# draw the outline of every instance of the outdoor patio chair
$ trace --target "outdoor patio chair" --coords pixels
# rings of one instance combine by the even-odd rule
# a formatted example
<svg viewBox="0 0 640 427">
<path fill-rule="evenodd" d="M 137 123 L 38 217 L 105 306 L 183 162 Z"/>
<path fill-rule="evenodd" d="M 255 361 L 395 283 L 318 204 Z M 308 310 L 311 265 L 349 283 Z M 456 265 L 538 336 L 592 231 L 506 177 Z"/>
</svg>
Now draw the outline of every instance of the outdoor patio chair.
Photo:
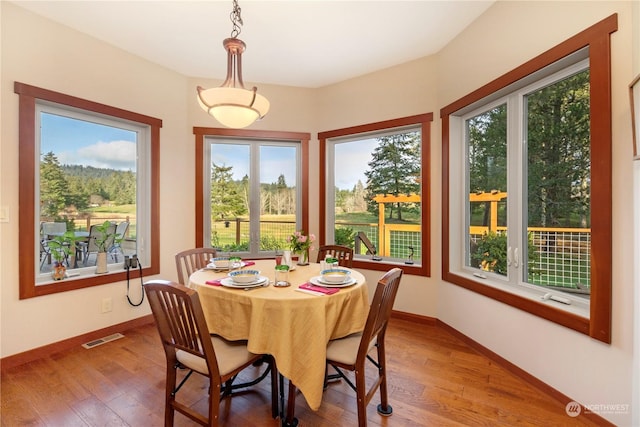
<svg viewBox="0 0 640 427">
<path fill-rule="evenodd" d="M 67 224 L 64 222 L 42 222 L 41 225 L 41 234 L 44 238 L 49 239 L 55 236 L 63 235 L 67 230 Z"/>
<path fill-rule="evenodd" d="M 87 241 L 77 243 L 80 249 L 83 256 L 83 264 L 86 266 L 89 258 L 92 253 L 98 253 L 99 249 L 96 243 L 96 238 L 100 238 L 103 234 L 98 230 L 99 224 L 90 225 L 89 234 Z M 108 228 L 107 233 L 114 236 L 110 238 L 110 242 L 106 242 L 105 247 L 108 248 L 112 247 L 115 239 L 114 233 L 116 228 L 116 225 L 112 223 L 110 227 Z M 97 262 L 97 255 L 96 257 L 96 264 Z"/>
<path fill-rule="evenodd" d="M 124 254 L 121 243 L 124 238 L 125 238 L 127 231 L 129 227 L 129 221 L 121 221 L 116 227 L 115 231 L 116 235 L 114 239 L 113 245 L 110 247 L 108 251 L 111 255 L 115 262 L 118 262 L 118 251 L 124 256 Z"/>
</svg>

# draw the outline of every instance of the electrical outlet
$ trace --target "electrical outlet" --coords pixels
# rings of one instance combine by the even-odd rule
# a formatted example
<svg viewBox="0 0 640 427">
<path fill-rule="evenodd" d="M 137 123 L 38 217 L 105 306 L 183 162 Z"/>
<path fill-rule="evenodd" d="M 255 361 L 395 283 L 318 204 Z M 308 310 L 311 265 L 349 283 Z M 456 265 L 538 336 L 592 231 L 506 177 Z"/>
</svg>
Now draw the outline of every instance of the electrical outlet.
<svg viewBox="0 0 640 427">
<path fill-rule="evenodd" d="M 112 298 L 108 297 L 110 298 L 104 298 L 102 301 L 102 305 L 101 309 L 102 313 L 112 312 Z"/>
</svg>

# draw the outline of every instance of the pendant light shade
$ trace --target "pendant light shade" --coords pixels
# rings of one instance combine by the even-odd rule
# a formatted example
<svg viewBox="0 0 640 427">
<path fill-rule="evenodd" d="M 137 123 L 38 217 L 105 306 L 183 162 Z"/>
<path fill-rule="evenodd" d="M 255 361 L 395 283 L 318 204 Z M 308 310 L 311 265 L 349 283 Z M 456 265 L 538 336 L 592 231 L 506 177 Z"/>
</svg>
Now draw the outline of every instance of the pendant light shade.
<svg viewBox="0 0 640 427">
<path fill-rule="evenodd" d="M 239 34 L 242 21 L 240 15 L 240 9 L 234 0 L 234 9 L 231 15 L 233 26 L 232 37 L 225 39 L 223 45 L 227 52 L 227 75 L 225 81 L 220 87 L 205 89 L 199 86 L 197 88 L 197 98 L 201 107 L 223 125 L 232 128 L 243 128 L 264 117 L 269 110 L 270 105 L 268 100 L 263 96 L 257 93 L 257 88 L 245 89 L 242 77 L 242 54 L 246 47 L 244 42 L 235 37 Z"/>
</svg>

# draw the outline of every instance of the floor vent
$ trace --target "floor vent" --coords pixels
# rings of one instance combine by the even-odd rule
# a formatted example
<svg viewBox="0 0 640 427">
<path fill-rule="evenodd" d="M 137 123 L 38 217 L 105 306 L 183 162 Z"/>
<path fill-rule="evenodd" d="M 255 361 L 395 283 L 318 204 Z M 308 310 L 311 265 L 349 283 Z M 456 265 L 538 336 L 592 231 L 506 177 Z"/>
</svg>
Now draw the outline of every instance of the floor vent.
<svg viewBox="0 0 640 427">
<path fill-rule="evenodd" d="M 95 347 L 124 337 L 125 336 L 120 333 L 116 333 L 111 335 L 88 342 L 82 345 L 85 349 L 90 349 Z"/>
</svg>

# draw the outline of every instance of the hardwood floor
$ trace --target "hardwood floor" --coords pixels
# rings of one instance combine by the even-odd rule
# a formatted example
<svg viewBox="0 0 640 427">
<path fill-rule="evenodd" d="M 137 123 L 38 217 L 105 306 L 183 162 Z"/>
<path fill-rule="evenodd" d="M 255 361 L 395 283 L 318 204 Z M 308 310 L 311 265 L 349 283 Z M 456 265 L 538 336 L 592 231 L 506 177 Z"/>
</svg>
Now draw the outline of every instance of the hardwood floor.
<svg viewBox="0 0 640 427">
<path fill-rule="evenodd" d="M 596 424 L 582 415 L 574 419 L 565 413 L 565 405 L 532 386 L 480 354 L 441 326 L 419 324 L 406 320 L 392 319 L 387 335 L 388 385 L 393 415 L 385 418 L 377 414 L 375 407 L 380 401 L 377 395 L 368 406 L 368 426 L 408 426 L 591 426 Z M 5 370 L 1 375 L 1 426 L 163 426 L 165 362 L 164 354 L 154 325 L 146 325 L 123 332 L 125 337 L 88 350 L 80 347 L 50 355 L 46 358 Z M 300 394 L 296 401 L 296 414 L 301 427 L 324 426 L 357 426 L 355 395 L 343 381 L 328 385 L 321 408 L 316 412 L 309 409 Z M 221 426 L 280 426 L 280 420 L 271 420 L 268 378 L 252 390 L 221 401 Z M 206 385 L 200 376 L 193 376 L 181 390 L 200 411 L 206 411 Z M 196 425 L 177 413 L 175 427 Z M 261 369 L 253 366 L 248 371 Z"/>
</svg>

